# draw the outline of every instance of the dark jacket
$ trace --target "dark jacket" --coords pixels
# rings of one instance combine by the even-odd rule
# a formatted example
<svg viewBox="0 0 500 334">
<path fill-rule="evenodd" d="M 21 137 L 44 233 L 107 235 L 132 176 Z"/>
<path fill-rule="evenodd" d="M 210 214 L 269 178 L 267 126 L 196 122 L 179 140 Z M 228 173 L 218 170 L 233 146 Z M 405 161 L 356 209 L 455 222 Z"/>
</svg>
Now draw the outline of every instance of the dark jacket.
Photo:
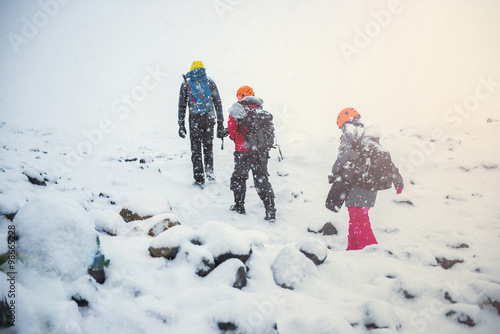
<svg viewBox="0 0 500 334">
<path fill-rule="evenodd" d="M 208 117 L 212 118 L 215 124 L 215 120 L 218 122 L 224 122 L 223 114 L 223 110 L 220 96 L 217 87 L 215 83 L 211 78 L 207 78 L 212 96 L 213 100 L 213 105 L 212 110 L 208 113 Z M 185 121 L 186 107 L 189 107 L 190 120 L 192 115 L 192 102 L 189 97 L 189 93 L 185 82 L 183 82 L 180 88 L 179 100 L 178 111 L 178 123 L 184 125 Z M 213 112 L 215 108 L 215 113 Z M 217 119 L 215 119 L 216 115 Z"/>
<path fill-rule="evenodd" d="M 342 136 L 338 152 L 337 159 L 332 168 L 332 175 L 338 175 L 348 161 L 356 161 L 359 157 L 359 153 L 355 149 L 356 143 L 359 143 L 365 132 L 364 126 L 360 123 L 348 124 L 343 130 L 344 132 Z M 373 207 L 375 203 L 378 191 L 366 189 L 355 184 L 351 186 L 344 204 L 348 207 Z M 396 187 L 403 184 L 403 180 L 397 168 L 393 165 L 394 177 L 393 182 Z"/>
</svg>

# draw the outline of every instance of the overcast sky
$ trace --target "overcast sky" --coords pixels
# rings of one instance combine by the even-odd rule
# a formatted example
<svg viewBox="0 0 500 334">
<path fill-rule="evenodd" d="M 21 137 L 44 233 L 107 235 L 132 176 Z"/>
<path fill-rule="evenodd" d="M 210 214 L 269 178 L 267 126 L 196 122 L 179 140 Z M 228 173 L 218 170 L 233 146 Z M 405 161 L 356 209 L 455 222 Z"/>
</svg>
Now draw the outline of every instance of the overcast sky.
<svg viewBox="0 0 500 334">
<path fill-rule="evenodd" d="M 192 60 L 202 60 L 220 90 L 225 111 L 235 100 L 235 92 L 241 85 L 250 85 L 265 102 L 266 108 L 279 114 L 278 120 L 292 128 L 299 127 L 324 134 L 335 127 L 335 118 L 341 108 L 354 106 L 368 123 L 378 123 L 391 130 L 414 125 L 457 125 L 459 120 L 470 121 L 500 114 L 500 4 L 497 0 L 388 1 L 278 0 L 221 0 L 171 1 L 149 0 L 142 1 L 122 0 L 99 1 L 41 0 L 37 1 L 1 1 L 0 9 L 0 120 L 69 128 L 77 130 L 94 127 L 105 117 L 120 117 L 127 107 L 131 117 L 123 118 L 123 126 L 128 123 L 141 128 L 174 128 L 177 123 L 178 92 L 183 73 L 188 72 Z M 452 108 L 465 103 L 470 111 L 461 115 Z"/>
</svg>

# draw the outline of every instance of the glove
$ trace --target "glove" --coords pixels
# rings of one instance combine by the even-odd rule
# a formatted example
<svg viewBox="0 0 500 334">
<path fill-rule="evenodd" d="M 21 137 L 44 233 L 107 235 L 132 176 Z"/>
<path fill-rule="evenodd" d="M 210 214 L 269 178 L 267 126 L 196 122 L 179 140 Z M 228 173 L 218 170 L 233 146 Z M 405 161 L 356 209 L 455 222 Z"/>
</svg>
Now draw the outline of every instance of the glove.
<svg viewBox="0 0 500 334">
<path fill-rule="evenodd" d="M 217 122 L 217 138 L 219 138 L 221 139 L 227 136 L 229 133 L 227 129 L 225 129 L 222 122 Z"/>
<path fill-rule="evenodd" d="M 184 124 L 179 124 L 179 131 L 178 133 L 181 138 L 185 138 L 187 132 Z"/>
<path fill-rule="evenodd" d="M 399 185 L 401 186 L 396 186 L 396 190 L 397 194 L 401 194 L 403 192 L 404 186 L 405 185 Z"/>
</svg>

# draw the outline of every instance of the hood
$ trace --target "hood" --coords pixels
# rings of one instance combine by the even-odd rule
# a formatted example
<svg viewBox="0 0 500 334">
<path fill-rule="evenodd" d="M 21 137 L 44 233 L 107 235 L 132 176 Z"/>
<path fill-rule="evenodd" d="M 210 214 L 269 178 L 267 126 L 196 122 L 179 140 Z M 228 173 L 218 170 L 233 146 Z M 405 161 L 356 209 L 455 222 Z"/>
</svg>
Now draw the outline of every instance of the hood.
<svg viewBox="0 0 500 334">
<path fill-rule="evenodd" d="M 239 101 L 239 103 L 245 106 L 251 106 L 253 105 L 259 107 L 257 108 L 262 108 L 262 107 L 264 100 L 254 96 L 247 96 L 245 97 Z"/>
<path fill-rule="evenodd" d="M 236 102 L 228 110 L 230 115 L 237 121 L 242 119 L 248 116 L 248 115 L 243 105 L 237 102 Z"/>
</svg>

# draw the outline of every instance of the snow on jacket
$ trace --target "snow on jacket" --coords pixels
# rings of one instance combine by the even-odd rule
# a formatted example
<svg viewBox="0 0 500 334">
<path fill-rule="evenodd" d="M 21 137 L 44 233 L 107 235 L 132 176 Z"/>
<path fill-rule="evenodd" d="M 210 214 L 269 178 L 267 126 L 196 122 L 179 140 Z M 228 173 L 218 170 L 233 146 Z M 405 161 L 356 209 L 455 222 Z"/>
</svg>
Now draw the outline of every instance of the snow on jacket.
<svg viewBox="0 0 500 334">
<path fill-rule="evenodd" d="M 378 127 L 370 127 L 364 128 L 363 124 L 358 121 L 357 123 L 345 125 L 344 132 L 341 138 L 341 142 L 339 147 L 337 159 L 332 168 L 332 174 L 337 175 L 348 161 L 356 161 L 359 157 L 359 153 L 353 147 L 357 146 L 364 137 L 371 137 L 378 141 L 381 135 Z M 366 189 L 357 185 L 353 185 L 348 194 L 345 202 L 347 207 L 373 207 L 376 201 L 377 191 Z M 393 163 L 393 183 L 396 188 L 403 185 L 403 180 L 396 166 Z"/>
<path fill-rule="evenodd" d="M 215 122 L 215 116 L 217 117 L 217 121 L 222 122 L 224 121 L 222 104 L 218 89 L 215 83 L 211 78 L 207 77 L 213 101 L 213 105 L 212 109 L 207 113 L 210 118 Z M 189 106 L 189 115 L 192 116 L 192 102 L 189 97 L 188 87 L 184 81 L 181 85 L 179 98 L 178 113 L 178 123 L 183 125 L 185 121 L 186 107 Z M 215 113 L 213 112 L 215 107 Z"/>
<path fill-rule="evenodd" d="M 251 150 L 246 146 L 247 126 L 241 126 L 239 123 L 247 117 L 253 111 L 262 109 L 263 100 L 259 98 L 252 96 L 248 96 L 235 103 L 229 108 L 229 112 L 228 129 L 230 138 L 235 141 L 235 152 L 248 152 Z"/>
<path fill-rule="evenodd" d="M 359 159 L 359 153 L 354 150 L 354 145 L 361 140 L 365 130 L 362 124 L 360 123 L 355 125 L 351 124 L 346 124 L 345 131 L 342 136 L 338 152 L 337 159 L 332 168 L 332 174 L 337 175 L 348 161 L 353 161 Z M 375 203 L 378 191 L 365 189 L 357 185 L 353 185 L 350 190 L 345 201 L 346 207 L 373 207 Z"/>
</svg>

